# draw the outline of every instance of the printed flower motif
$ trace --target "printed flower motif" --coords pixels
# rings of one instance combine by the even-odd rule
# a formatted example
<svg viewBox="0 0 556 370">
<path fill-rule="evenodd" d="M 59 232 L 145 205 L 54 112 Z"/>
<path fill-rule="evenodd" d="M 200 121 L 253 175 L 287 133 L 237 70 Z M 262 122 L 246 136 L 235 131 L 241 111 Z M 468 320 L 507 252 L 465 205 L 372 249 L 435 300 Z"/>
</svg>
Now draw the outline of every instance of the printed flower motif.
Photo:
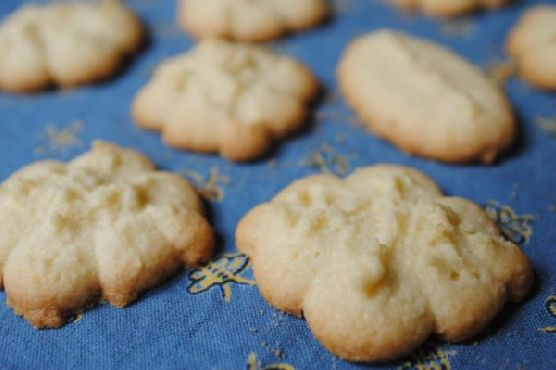
<svg viewBox="0 0 556 370">
<path fill-rule="evenodd" d="M 488 214 L 497 224 L 504 237 L 516 244 L 524 244 L 528 243 L 533 233 L 533 229 L 529 224 L 534 220 L 534 216 L 526 214 L 527 215 L 519 216 L 508 206 L 501 206 L 495 201 L 489 201 L 485 207 L 485 209 Z"/>
<path fill-rule="evenodd" d="M 411 356 L 411 360 L 404 363 L 398 370 L 451 370 L 450 356 L 455 355 L 456 351 L 444 351 L 439 343 L 433 341 L 429 341 L 425 343 L 421 349 Z"/>
<path fill-rule="evenodd" d="M 189 277 L 191 282 L 186 291 L 191 294 L 197 294 L 205 292 L 215 286 L 220 287 L 225 301 L 230 303 L 231 295 L 231 289 L 230 284 L 234 283 L 246 285 L 254 285 L 255 283 L 252 279 L 242 276 L 249 267 L 250 263 L 248 258 L 242 254 L 225 254 L 220 258 L 202 267 L 190 272 Z"/>
<path fill-rule="evenodd" d="M 295 370 L 294 367 L 288 364 L 283 363 L 279 363 L 273 364 L 266 366 L 261 365 L 261 363 L 257 358 L 255 353 L 251 352 L 248 359 L 247 370 Z"/>
<path fill-rule="evenodd" d="M 224 176 L 219 173 L 218 167 L 211 167 L 209 177 L 205 178 L 200 174 L 198 172 L 187 170 L 180 171 L 180 175 L 192 183 L 196 187 L 200 194 L 206 201 L 217 202 L 221 202 L 224 197 L 224 192 L 223 187 L 229 184 L 230 180 L 229 176 Z"/>
<path fill-rule="evenodd" d="M 79 147 L 82 143 L 78 136 L 82 131 L 84 127 L 82 123 L 78 121 L 76 121 L 65 127 L 59 128 L 49 125 L 41 136 L 43 144 L 36 147 L 34 151 L 35 155 L 54 154 L 58 154 L 63 151 L 72 147 Z"/>
<path fill-rule="evenodd" d="M 299 167 L 318 168 L 323 173 L 329 173 L 338 176 L 344 176 L 349 173 L 350 167 L 350 160 L 354 156 L 341 154 L 331 146 L 327 144 L 322 144 L 317 150 L 312 150 L 308 157 L 299 162 Z"/>
<path fill-rule="evenodd" d="M 547 298 L 546 303 L 546 308 L 550 315 L 554 318 L 556 318 L 556 295 L 552 295 Z M 540 330 L 546 333 L 556 333 L 556 326 L 553 326 L 549 327 L 541 328 Z"/>
</svg>

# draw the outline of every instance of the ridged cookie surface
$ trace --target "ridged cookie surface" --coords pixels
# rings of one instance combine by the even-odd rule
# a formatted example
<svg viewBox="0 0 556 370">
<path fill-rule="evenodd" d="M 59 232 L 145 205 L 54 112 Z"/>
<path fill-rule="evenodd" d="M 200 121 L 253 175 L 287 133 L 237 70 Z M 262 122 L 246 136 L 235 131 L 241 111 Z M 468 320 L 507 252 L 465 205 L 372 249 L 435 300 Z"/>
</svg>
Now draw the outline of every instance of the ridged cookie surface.
<svg viewBox="0 0 556 370">
<path fill-rule="evenodd" d="M 435 332 L 451 342 L 465 340 L 482 330 L 508 301 L 516 301 L 523 298 L 531 286 L 532 272 L 528 259 L 516 245 L 502 239 L 496 226 L 482 209 L 470 201 L 455 197 L 445 197 L 431 179 L 414 169 L 392 166 L 375 166 L 360 169 L 344 180 L 328 175 L 313 176 L 294 182 L 269 202 L 252 209 L 238 225 L 236 239 L 238 248 L 251 258 L 258 288 L 269 304 L 295 315 L 303 314 L 316 338 L 334 354 L 351 361 L 373 361 L 393 359 L 408 354 Z"/>
<path fill-rule="evenodd" d="M 537 87 L 550 90 L 556 90 L 556 6 L 546 5 L 541 5 L 528 10 L 512 31 L 508 40 L 507 47 L 509 54 L 516 59 L 520 72 L 521 76 L 526 80 Z"/>
<path fill-rule="evenodd" d="M 55 3 L 43 5 L 25 5 L 4 20 L 0 26 L 0 89 L 9 91 L 22 92 L 44 89 L 52 84 L 66 88 L 105 78 L 113 74 L 120 67 L 123 56 L 134 51 L 139 47 L 142 37 L 141 25 L 135 15 L 118 1 L 105 0 L 95 3 Z"/>
<path fill-rule="evenodd" d="M 197 38 L 220 38 L 244 41 L 263 41 L 273 39 L 281 36 L 287 32 L 308 28 L 320 24 L 327 14 L 326 0 L 180 0 L 179 19 L 182 26 Z"/>
<path fill-rule="evenodd" d="M 509 0 L 385 0 L 405 9 L 419 11 L 432 16 L 437 16 L 446 17 L 467 14 L 479 9 L 492 9 L 501 7 L 509 2 Z"/>
<path fill-rule="evenodd" d="M 172 174 L 155 170 L 149 160 L 132 150 L 97 141 L 91 151 L 66 164 L 53 161 L 38 162 L 20 170 L 0 185 L 0 285 L 6 289 L 8 305 L 36 327 L 56 327 L 62 325 L 72 313 L 78 312 L 102 298 L 119 308 L 135 300 L 139 293 L 154 286 L 175 272 L 183 265 L 191 266 L 209 258 L 212 252 L 213 231 L 203 216 L 199 196 L 185 180 Z"/>
<path fill-rule="evenodd" d="M 164 62 L 155 72 L 151 80 L 137 95 L 133 104 L 132 113 L 139 127 L 161 131 L 164 141 L 171 146 L 206 153 L 218 153 L 229 159 L 239 161 L 254 159 L 267 151 L 274 140 L 282 138 L 305 122 L 309 104 L 318 91 L 318 83 L 309 69 L 289 57 L 280 56 L 260 46 L 219 41 L 202 41 L 193 50 Z"/>
<path fill-rule="evenodd" d="M 349 105 L 358 113 L 362 120 L 376 135 L 392 142 L 408 153 L 448 162 L 465 162 L 478 160 L 488 163 L 493 162 L 499 153 L 512 143 L 515 133 L 515 126 L 512 111 L 506 96 L 496 84 L 477 68 L 450 51 L 433 43 L 392 30 L 380 30 L 359 38 L 351 43 L 339 64 L 337 72 L 340 87 Z"/>
</svg>

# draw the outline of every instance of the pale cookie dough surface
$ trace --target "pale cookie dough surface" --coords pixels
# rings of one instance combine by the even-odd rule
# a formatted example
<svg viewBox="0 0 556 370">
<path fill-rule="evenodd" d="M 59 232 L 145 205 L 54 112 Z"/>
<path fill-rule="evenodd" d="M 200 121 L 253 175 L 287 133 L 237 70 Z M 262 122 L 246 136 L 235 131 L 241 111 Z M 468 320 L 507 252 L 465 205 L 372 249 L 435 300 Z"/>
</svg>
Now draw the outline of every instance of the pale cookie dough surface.
<svg viewBox="0 0 556 370">
<path fill-rule="evenodd" d="M 516 59 L 522 77 L 535 86 L 543 89 L 556 90 L 556 6 L 552 5 L 539 5 L 527 11 L 512 31 L 508 40 L 507 47 L 509 54 Z"/>
<path fill-rule="evenodd" d="M 198 38 L 221 38 L 245 41 L 263 41 L 273 39 L 281 36 L 287 32 L 312 27 L 322 22 L 328 12 L 325 0 L 180 0 L 179 21 L 186 30 Z"/>
<path fill-rule="evenodd" d="M 372 361 L 392 359 L 408 354 L 435 332 L 450 341 L 459 341 L 469 338 L 483 329 L 508 301 L 519 301 L 529 291 L 533 272 L 527 258 L 516 245 L 503 240 L 496 227 L 480 207 L 466 199 L 444 196 L 431 179 L 414 169 L 392 166 L 376 166 L 360 169 L 344 180 L 328 175 L 313 176 L 294 182 L 269 202 L 252 209 L 239 224 L 236 236 L 237 247 L 251 258 L 259 290 L 269 303 L 282 310 L 297 315 L 303 314 L 316 338 L 334 354 L 351 361 Z"/>
<path fill-rule="evenodd" d="M 133 104 L 132 113 L 139 127 L 162 131 L 163 140 L 170 146 L 206 153 L 218 153 L 229 159 L 239 161 L 253 159 L 267 151 L 274 140 L 282 138 L 305 123 L 309 104 L 318 91 L 318 83 L 308 68 L 288 57 L 277 55 L 262 47 L 245 44 L 236 44 L 223 41 L 203 41 L 191 51 L 166 61 L 156 70 L 152 79 L 137 95 Z"/>
<path fill-rule="evenodd" d="M 510 1 L 506 0 L 384 0 L 404 9 L 414 11 L 419 11 L 432 16 L 439 16 L 443 17 L 450 16 L 457 16 L 473 12 L 473 11 L 481 9 L 493 9 L 502 7 Z"/>
<path fill-rule="evenodd" d="M 117 1 L 105 0 L 100 2 L 84 3 L 55 3 L 43 5 L 36 4 L 23 6 L 3 20 L 0 26 L 0 89 L 9 91 L 22 92 L 44 89 L 52 84 L 67 88 L 108 77 L 120 67 L 123 57 L 137 49 L 141 43 L 142 33 L 140 24 L 135 15 Z"/>
<path fill-rule="evenodd" d="M 39 162 L 21 169 L 0 185 L 0 285 L 6 289 L 8 305 L 36 327 L 56 327 L 62 325 L 70 314 L 81 311 L 101 298 L 119 307 L 134 301 L 139 293 L 156 285 L 178 270 L 183 265 L 192 266 L 210 257 L 212 250 L 212 230 L 203 216 L 199 196 L 185 180 L 172 174 L 155 170 L 149 160 L 132 150 L 97 141 L 90 151 L 66 164 L 54 161 Z"/>
<path fill-rule="evenodd" d="M 349 45 L 338 67 L 337 72 L 340 88 L 348 103 L 358 114 L 364 123 L 378 136 L 394 143 L 407 153 L 453 163 L 479 160 L 486 163 L 492 163 L 499 153 L 512 143 L 515 133 L 515 126 L 512 111 L 506 96 L 497 85 L 477 68 L 450 51 L 433 43 L 395 31 L 380 30 L 359 38 Z"/>
</svg>

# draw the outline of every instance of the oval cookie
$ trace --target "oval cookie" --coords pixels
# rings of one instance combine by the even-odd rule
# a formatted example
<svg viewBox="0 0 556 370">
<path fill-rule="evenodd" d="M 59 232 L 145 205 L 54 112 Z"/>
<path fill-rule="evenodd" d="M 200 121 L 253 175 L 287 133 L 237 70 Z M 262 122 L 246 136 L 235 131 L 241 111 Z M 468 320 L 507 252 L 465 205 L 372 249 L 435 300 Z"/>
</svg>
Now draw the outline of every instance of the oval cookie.
<svg viewBox="0 0 556 370">
<path fill-rule="evenodd" d="M 474 66 L 448 50 L 430 42 L 391 30 L 380 30 L 364 36 L 352 42 L 346 51 L 337 69 L 339 85 L 349 105 L 358 113 L 364 124 L 378 136 L 394 143 L 407 153 L 453 163 L 479 160 L 486 163 L 492 163 L 499 153 L 510 145 L 514 139 L 515 125 L 509 102 L 499 87 Z"/>
<path fill-rule="evenodd" d="M 279 309 L 295 315 L 303 315 L 316 338 L 334 354 L 351 361 L 378 361 L 394 359 L 410 353 L 434 333 L 454 342 L 465 340 L 482 331 L 507 302 L 521 300 L 529 290 L 533 272 L 527 258 L 516 245 L 504 240 L 484 210 L 468 200 L 444 196 L 433 181 L 420 172 L 410 168 L 380 165 L 359 169 L 344 180 L 328 175 L 311 176 L 295 182 L 275 196 L 273 200 L 253 209 L 240 221 L 236 233 L 237 247 L 251 258 L 259 291 L 270 304 Z"/>
</svg>

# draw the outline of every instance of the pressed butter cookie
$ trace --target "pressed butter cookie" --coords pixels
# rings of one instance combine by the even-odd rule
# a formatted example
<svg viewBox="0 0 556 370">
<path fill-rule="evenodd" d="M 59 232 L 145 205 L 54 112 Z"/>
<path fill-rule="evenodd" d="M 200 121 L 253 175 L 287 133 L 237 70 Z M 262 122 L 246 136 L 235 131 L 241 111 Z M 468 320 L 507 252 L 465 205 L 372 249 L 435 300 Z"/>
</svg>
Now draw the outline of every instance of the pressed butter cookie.
<svg viewBox="0 0 556 370">
<path fill-rule="evenodd" d="M 178 270 L 182 265 L 191 266 L 209 258 L 212 252 L 213 234 L 210 226 L 203 216 L 199 197 L 193 188 L 181 177 L 155 170 L 150 161 L 135 151 L 97 141 L 91 151 L 66 164 L 54 161 L 38 162 L 20 170 L 0 185 L 0 287 L 5 287 L 8 305 L 36 327 L 57 327 L 62 325 L 72 313 L 81 311 L 101 298 L 115 306 L 122 307 L 135 300 L 141 292 L 155 286 Z"/>
<path fill-rule="evenodd" d="M 508 0 L 386 0 L 403 9 L 413 11 L 419 11 L 432 16 L 448 17 L 461 15 L 469 13 L 479 9 L 493 9 L 502 7 L 510 1 Z"/>
<path fill-rule="evenodd" d="M 251 258 L 258 288 L 268 302 L 279 309 L 295 315 L 303 315 L 316 338 L 334 354 L 351 361 L 376 361 L 398 358 L 413 351 L 431 334 L 437 333 L 449 341 L 463 341 L 484 329 L 507 301 L 519 301 L 527 294 L 532 280 L 532 269 L 527 258 L 516 245 L 503 240 L 496 226 L 482 209 L 470 201 L 455 197 L 445 197 L 430 178 L 413 169 L 393 166 L 375 166 L 358 170 L 345 180 L 328 175 L 311 176 L 291 184 L 270 202 L 254 208 L 240 222 L 236 235 L 237 247 Z"/>
<path fill-rule="evenodd" d="M 262 47 L 253 45 L 229 43 L 225 41 L 202 41 L 191 51 L 163 63 L 155 72 L 151 82 L 138 93 L 133 104 L 132 113 L 139 127 L 161 131 L 164 140 L 169 146 L 207 153 L 219 153 L 228 159 L 240 161 L 253 159 L 267 151 L 273 141 L 282 138 L 305 122 L 309 103 L 318 92 L 318 83 L 308 68 L 288 57 L 277 55 Z"/>
<path fill-rule="evenodd" d="M 348 103 L 360 116 L 364 124 L 378 136 L 394 143 L 407 153 L 453 163 L 479 160 L 486 163 L 492 163 L 499 153 L 511 144 L 515 135 L 515 125 L 510 104 L 498 85 L 477 68 L 450 51 L 430 42 L 391 30 L 380 30 L 361 37 L 351 43 L 338 66 L 337 73 L 340 87 Z"/>
<path fill-rule="evenodd" d="M 103 0 L 97 3 L 55 3 L 43 5 L 25 5 L 4 20 L 0 26 L 0 90 L 22 92 L 40 90 L 52 84 L 67 88 L 105 78 L 113 74 L 120 66 L 124 56 L 135 51 L 140 45 L 142 38 L 142 28 L 136 16 L 118 1 Z"/>
<path fill-rule="evenodd" d="M 263 41 L 273 39 L 281 36 L 287 32 L 308 28 L 321 23 L 327 14 L 327 6 L 325 0 L 179 0 L 179 21 L 186 30 L 198 38 L 220 38 L 244 41 Z"/>
<path fill-rule="evenodd" d="M 527 11 L 519 22 L 512 31 L 508 40 L 507 46 L 508 52 L 517 62 L 521 76 L 526 80 L 535 86 L 543 89 L 556 90 L 556 6 L 552 5 L 539 5 Z"/>
</svg>

